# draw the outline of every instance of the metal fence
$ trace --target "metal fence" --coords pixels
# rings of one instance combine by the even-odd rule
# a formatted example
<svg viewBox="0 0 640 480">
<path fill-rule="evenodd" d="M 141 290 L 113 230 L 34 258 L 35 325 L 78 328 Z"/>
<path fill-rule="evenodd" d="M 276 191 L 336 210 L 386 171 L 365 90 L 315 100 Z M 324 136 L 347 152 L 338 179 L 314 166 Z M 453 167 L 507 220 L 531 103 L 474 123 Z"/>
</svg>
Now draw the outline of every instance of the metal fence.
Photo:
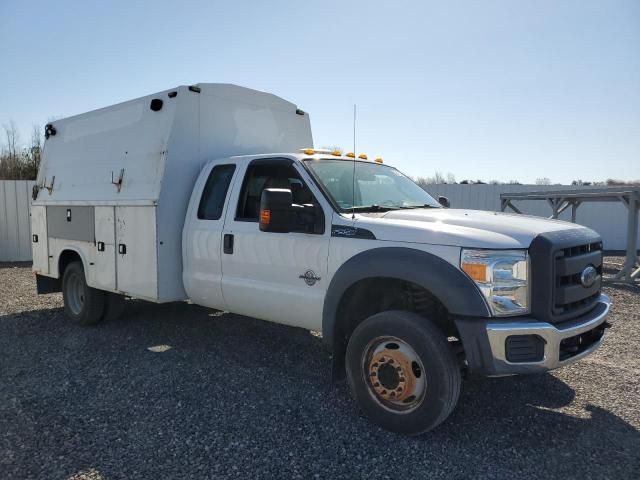
<svg viewBox="0 0 640 480">
<path fill-rule="evenodd" d="M 29 208 L 31 191 L 34 181 L 12 181 L 2 180 L 0 184 L 0 261 L 31 261 L 31 241 Z"/>
<path fill-rule="evenodd" d="M 31 261 L 31 242 L 29 208 L 29 202 L 33 181 L 0 181 L 0 261 Z M 430 185 L 425 188 L 433 196 L 443 195 L 449 197 L 452 208 L 465 208 L 496 211 L 500 211 L 500 194 L 532 191 L 578 189 L 583 187 L 525 185 Z M 580 207 L 577 211 L 577 223 L 591 227 L 603 236 L 604 248 L 611 250 L 621 250 L 625 249 L 626 231 L 626 209 L 620 204 L 588 204 Z M 551 216 L 551 208 L 543 201 L 518 203 L 519 208 L 525 213 L 546 217 Z M 560 215 L 560 219 L 570 220 L 570 212 L 567 211 Z"/>
</svg>

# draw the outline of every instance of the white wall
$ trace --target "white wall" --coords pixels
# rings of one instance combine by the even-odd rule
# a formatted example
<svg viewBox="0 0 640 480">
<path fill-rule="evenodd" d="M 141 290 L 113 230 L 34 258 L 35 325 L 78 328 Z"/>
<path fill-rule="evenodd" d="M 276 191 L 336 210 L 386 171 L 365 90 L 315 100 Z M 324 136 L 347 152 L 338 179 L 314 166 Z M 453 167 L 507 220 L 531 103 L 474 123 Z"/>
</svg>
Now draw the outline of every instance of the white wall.
<svg viewBox="0 0 640 480">
<path fill-rule="evenodd" d="M 566 190 L 570 189 L 591 188 L 595 187 L 561 186 L 520 185 L 445 185 L 440 184 L 427 186 L 426 190 L 436 199 L 440 195 L 448 197 L 452 208 L 463 208 L 496 211 L 500 211 L 500 194 L 533 191 Z M 577 209 L 576 222 L 589 227 L 598 232 L 603 239 L 604 248 L 610 250 L 626 250 L 627 208 L 621 203 L 604 202 L 600 203 L 593 203 L 584 203 Z M 552 209 L 546 201 L 534 200 L 513 201 L 514 205 L 524 213 L 546 217 L 552 216 Z M 560 214 L 559 219 L 571 221 L 571 208 Z M 640 249 L 640 235 L 637 245 Z M 506 211 L 512 212 L 511 208 Z"/>
<path fill-rule="evenodd" d="M 32 186 L 36 182 L 30 181 L 16 181 L 0 180 L 0 261 L 31 261 L 31 238 L 30 227 L 29 204 Z"/>
</svg>

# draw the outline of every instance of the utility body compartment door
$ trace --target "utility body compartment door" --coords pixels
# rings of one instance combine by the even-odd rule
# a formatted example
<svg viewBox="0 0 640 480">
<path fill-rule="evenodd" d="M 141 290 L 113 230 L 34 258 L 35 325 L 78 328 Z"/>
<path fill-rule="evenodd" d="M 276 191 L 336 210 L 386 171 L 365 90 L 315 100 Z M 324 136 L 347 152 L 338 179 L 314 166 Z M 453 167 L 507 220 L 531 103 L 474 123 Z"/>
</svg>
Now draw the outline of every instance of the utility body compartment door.
<svg viewBox="0 0 640 480">
<path fill-rule="evenodd" d="M 95 206 L 95 265 L 93 282 L 95 288 L 110 290 L 116 290 L 116 265 L 115 224 L 115 207 L 111 206 Z"/>
<path fill-rule="evenodd" d="M 31 206 L 31 223 L 32 243 L 33 271 L 42 274 L 49 274 L 49 269 L 47 223 L 46 206 Z"/>
<path fill-rule="evenodd" d="M 115 206 L 116 220 L 116 249 L 117 289 L 132 296 L 154 301 L 158 300 L 157 277 L 157 245 L 155 215 L 155 206 Z"/>
</svg>

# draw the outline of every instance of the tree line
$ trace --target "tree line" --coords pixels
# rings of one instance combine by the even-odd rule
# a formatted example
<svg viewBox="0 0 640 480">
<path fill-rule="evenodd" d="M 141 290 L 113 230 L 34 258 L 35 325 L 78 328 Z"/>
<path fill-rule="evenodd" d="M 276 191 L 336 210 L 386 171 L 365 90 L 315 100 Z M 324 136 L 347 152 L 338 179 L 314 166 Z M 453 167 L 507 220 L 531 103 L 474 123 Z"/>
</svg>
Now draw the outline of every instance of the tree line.
<svg viewBox="0 0 640 480">
<path fill-rule="evenodd" d="M 21 142 L 19 131 L 13 121 L 2 126 L 3 131 L 2 136 L 3 143 L 0 149 L 0 180 L 35 180 L 40 163 L 42 150 L 44 141 L 41 128 L 34 126 L 31 133 L 30 141 L 26 145 Z"/>
<path fill-rule="evenodd" d="M 494 180 L 484 181 L 480 179 L 473 180 L 471 179 L 465 179 L 457 182 L 454 175 L 451 173 L 444 174 L 440 172 L 435 172 L 434 176 L 420 177 L 415 178 L 416 183 L 422 187 L 427 185 L 442 184 L 480 185 L 484 184 L 499 185 L 523 185 L 517 180 L 502 181 Z M 640 180 L 625 181 L 617 179 L 610 178 L 603 181 L 588 181 L 580 179 L 571 181 L 571 185 L 602 187 L 625 186 L 636 186 L 640 185 Z M 553 183 L 548 177 L 536 178 L 535 184 L 543 186 L 556 185 L 563 185 L 560 183 Z"/>
</svg>

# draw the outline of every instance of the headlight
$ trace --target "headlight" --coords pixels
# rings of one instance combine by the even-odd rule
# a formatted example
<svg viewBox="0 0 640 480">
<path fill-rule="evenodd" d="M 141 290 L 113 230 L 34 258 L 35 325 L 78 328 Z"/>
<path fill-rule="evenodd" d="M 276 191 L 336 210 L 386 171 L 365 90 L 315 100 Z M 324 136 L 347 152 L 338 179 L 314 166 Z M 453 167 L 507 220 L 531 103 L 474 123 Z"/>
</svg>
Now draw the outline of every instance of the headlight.
<svg viewBox="0 0 640 480">
<path fill-rule="evenodd" d="M 529 260 L 526 250 L 471 250 L 463 249 L 461 256 L 461 268 L 477 285 L 485 297 L 493 315 L 498 316 L 510 316 L 530 313 L 529 270 Z"/>
</svg>

